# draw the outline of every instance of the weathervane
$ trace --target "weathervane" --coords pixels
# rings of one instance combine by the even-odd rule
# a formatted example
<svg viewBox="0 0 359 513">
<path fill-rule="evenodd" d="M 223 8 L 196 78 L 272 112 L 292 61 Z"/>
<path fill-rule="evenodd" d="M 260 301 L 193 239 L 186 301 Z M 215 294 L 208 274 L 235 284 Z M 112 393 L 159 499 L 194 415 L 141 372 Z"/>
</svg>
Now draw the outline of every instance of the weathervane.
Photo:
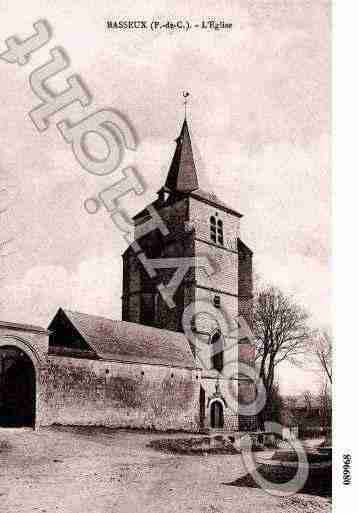
<svg viewBox="0 0 359 513">
<path fill-rule="evenodd" d="M 184 98 L 185 114 L 185 119 L 187 115 L 187 105 L 188 101 L 187 99 L 190 95 L 190 93 L 186 91 L 182 91 L 184 92 L 182 93 Z"/>
</svg>

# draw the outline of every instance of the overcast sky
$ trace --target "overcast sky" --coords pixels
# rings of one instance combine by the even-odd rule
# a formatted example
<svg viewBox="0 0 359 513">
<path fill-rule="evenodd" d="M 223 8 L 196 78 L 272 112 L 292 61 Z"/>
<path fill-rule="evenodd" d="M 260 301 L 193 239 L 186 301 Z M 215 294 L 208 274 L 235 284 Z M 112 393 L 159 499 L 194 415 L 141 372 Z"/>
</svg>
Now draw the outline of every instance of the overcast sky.
<svg viewBox="0 0 359 513">
<path fill-rule="evenodd" d="M 256 272 L 267 282 L 280 286 L 308 309 L 316 326 L 328 326 L 330 322 L 330 80 L 330 24 L 328 3 L 320 1 L 198 1 L 195 13 L 191 2 L 143 1 L 100 2 L 88 1 L 31 1 L 27 6 L 21 2 L 0 0 L 0 52 L 5 50 L 5 39 L 15 34 L 26 38 L 33 32 L 32 24 L 39 19 L 47 19 L 53 30 L 52 40 L 34 55 L 28 65 L 22 67 L 0 61 L 1 142 L 0 147 L 0 209 L 11 200 L 9 209 L 0 215 L 1 241 L 14 239 L 0 250 L 0 319 L 47 326 L 59 306 L 116 318 L 121 318 L 122 254 L 126 246 L 104 209 L 91 216 L 83 209 L 83 202 L 117 180 L 116 174 L 102 178 L 88 173 L 77 163 L 70 148 L 57 131 L 54 120 L 47 131 L 39 134 L 27 113 L 40 103 L 29 87 L 28 76 L 35 68 L 49 60 L 49 48 L 62 46 L 71 60 L 70 67 L 52 82 L 60 90 L 64 88 L 64 78 L 76 73 L 81 77 L 92 97 L 91 112 L 112 106 L 127 116 L 138 136 L 138 149 L 125 162 L 135 164 L 147 183 L 146 194 L 136 198 L 129 196 L 125 207 L 133 214 L 150 201 L 164 180 L 183 118 L 181 90 L 191 91 L 189 122 L 198 164 L 200 182 L 242 213 L 242 238 L 254 251 Z M 232 31 L 194 31 L 183 33 L 155 35 L 149 31 L 108 31 L 105 23 L 107 19 L 174 20 L 181 19 L 199 23 L 211 17 L 233 23 Z M 283 372 L 286 391 L 303 390 L 303 380 L 313 385 L 313 375 L 288 367 Z"/>
</svg>

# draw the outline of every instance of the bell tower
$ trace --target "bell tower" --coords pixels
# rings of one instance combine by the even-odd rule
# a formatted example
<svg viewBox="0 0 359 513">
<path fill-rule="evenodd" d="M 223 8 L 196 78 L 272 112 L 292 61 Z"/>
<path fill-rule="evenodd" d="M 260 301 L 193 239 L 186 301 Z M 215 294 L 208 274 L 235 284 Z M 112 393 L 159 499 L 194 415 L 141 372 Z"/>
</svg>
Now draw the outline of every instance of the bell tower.
<svg viewBox="0 0 359 513">
<path fill-rule="evenodd" d="M 195 300 L 211 302 L 216 308 L 223 309 L 230 318 L 235 319 L 240 315 L 244 317 L 250 327 L 252 323 L 252 251 L 240 240 L 240 224 L 242 215 L 217 197 L 215 193 L 202 190 L 199 184 L 187 119 L 185 117 L 180 133 L 176 140 L 176 147 L 164 186 L 159 190 L 157 200 L 134 217 L 136 250 L 132 244 L 123 255 L 123 271 L 124 278 L 122 315 L 124 320 L 175 331 L 182 331 L 182 315 L 185 307 Z M 161 283 L 167 285 L 175 271 L 175 259 L 204 256 L 214 263 L 215 271 L 210 276 L 195 266 L 189 268 L 173 296 L 174 306 L 170 307 L 163 298 L 159 290 Z M 158 268 L 152 273 L 150 266 L 151 259 L 161 259 L 174 262 L 174 268 L 167 267 Z M 216 329 L 206 321 L 206 325 L 200 325 L 196 328 L 209 336 Z M 154 221 L 154 216 L 161 220 L 161 228 L 152 226 L 151 230 L 147 229 L 150 220 Z"/>
<path fill-rule="evenodd" d="M 159 191 L 157 200 L 134 217 L 135 231 L 135 241 L 123 255 L 123 273 L 124 277 L 122 314 L 124 320 L 179 332 L 183 331 L 183 312 L 191 304 L 191 329 L 195 336 L 195 343 L 190 346 L 201 370 L 201 392 L 199 398 L 199 424 L 203 427 L 242 430 L 254 429 L 256 424 L 255 416 L 242 415 L 237 408 L 240 402 L 251 403 L 255 397 L 255 385 L 240 370 L 239 363 L 254 365 L 255 348 L 251 341 L 239 335 L 237 323 L 242 324 L 243 317 L 251 329 L 252 323 L 252 252 L 241 240 L 240 233 L 242 215 L 211 192 L 201 189 L 193 154 L 189 126 L 185 116 L 165 183 Z M 193 262 L 180 277 L 173 292 L 171 305 L 165 300 L 160 292 L 162 285 L 169 287 L 181 263 L 189 260 Z M 204 256 L 212 265 L 212 272 L 205 272 L 197 261 Z M 219 326 L 218 320 L 221 316 L 230 321 Z M 232 397 L 237 407 L 231 409 Z"/>
</svg>

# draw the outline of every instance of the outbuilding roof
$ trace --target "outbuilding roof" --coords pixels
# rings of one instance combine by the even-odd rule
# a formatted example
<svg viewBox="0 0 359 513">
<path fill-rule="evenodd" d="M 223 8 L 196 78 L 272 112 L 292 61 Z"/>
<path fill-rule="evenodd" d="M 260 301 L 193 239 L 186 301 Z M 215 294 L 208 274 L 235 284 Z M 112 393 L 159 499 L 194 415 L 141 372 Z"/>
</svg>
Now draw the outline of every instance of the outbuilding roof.
<svg viewBox="0 0 359 513">
<path fill-rule="evenodd" d="M 140 324 L 106 318 L 73 311 L 60 309 L 50 325 L 50 329 L 56 333 L 56 316 L 64 315 L 88 345 L 100 359 L 141 363 L 157 364 L 190 368 L 197 368 L 187 338 L 181 333 L 151 327 Z"/>
</svg>

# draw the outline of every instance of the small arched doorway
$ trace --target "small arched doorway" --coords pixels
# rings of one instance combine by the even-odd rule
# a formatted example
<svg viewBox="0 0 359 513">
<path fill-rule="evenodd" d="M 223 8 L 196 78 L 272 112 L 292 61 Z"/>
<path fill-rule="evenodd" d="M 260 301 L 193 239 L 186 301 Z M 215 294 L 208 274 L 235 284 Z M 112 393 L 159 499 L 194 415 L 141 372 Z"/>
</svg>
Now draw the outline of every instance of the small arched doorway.
<svg viewBox="0 0 359 513">
<path fill-rule="evenodd" d="M 221 402 L 217 400 L 211 403 L 210 416 L 211 423 L 211 427 L 217 429 L 222 429 L 224 425 L 223 406 Z"/>
<path fill-rule="evenodd" d="M 35 426 L 36 392 L 36 375 L 33 363 L 24 351 L 14 346 L 0 346 L 0 426 L 7 427 Z"/>
</svg>

